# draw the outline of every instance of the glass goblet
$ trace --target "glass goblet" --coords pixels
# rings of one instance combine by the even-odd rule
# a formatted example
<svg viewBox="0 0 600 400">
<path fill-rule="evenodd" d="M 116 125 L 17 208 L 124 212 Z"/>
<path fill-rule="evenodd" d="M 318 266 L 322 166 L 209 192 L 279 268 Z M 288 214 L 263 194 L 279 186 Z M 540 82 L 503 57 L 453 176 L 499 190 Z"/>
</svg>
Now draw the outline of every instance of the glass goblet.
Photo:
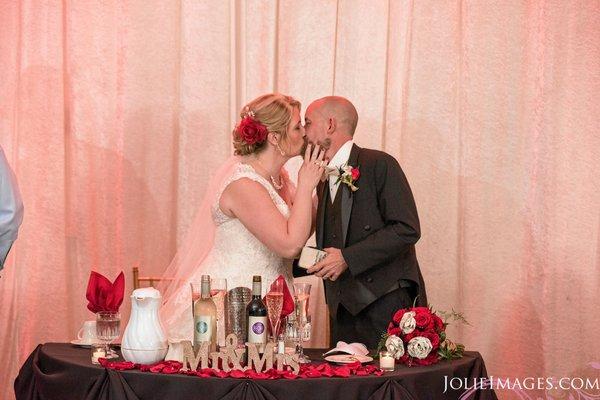
<svg viewBox="0 0 600 400">
<path fill-rule="evenodd" d="M 96 335 L 99 340 L 103 342 L 105 346 L 106 358 L 115 358 L 119 356 L 115 352 L 111 350 L 110 343 L 120 336 L 120 324 L 121 316 L 119 312 L 99 311 L 101 312 L 96 313 Z"/>
</svg>

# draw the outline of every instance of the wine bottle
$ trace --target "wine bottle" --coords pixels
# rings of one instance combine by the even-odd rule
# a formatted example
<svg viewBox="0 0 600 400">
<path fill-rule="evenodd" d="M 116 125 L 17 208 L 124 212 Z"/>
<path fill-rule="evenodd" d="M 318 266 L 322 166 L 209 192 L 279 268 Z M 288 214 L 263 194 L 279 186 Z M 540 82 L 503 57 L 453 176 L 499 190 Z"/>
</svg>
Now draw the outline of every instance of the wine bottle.
<svg viewBox="0 0 600 400">
<path fill-rule="evenodd" d="M 194 303 L 194 346 L 199 347 L 202 342 L 210 342 L 209 351 L 211 352 L 216 351 L 216 318 L 217 312 L 216 307 L 210 295 L 210 275 L 202 275 L 201 282 L 201 297 Z"/>
<path fill-rule="evenodd" d="M 267 309 L 261 298 L 262 287 L 261 286 L 261 276 L 253 276 L 253 282 L 252 299 L 246 308 L 247 312 L 248 342 L 257 344 L 257 348 L 260 353 L 264 353 L 264 347 L 267 341 Z"/>
</svg>

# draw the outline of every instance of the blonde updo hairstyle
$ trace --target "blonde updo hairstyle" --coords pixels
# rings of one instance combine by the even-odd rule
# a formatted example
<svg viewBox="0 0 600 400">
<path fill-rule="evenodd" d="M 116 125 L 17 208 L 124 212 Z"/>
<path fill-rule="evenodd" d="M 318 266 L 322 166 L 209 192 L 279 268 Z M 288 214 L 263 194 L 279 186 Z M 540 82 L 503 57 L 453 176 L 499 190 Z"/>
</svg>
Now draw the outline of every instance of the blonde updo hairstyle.
<svg viewBox="0 0 600 400">
<path fill-rule="evenodd" d="M 285 143 L 287 139 L 287 131 L 288 127 L 291 122 L 294 108 L 301 109 L 301 103 L 290 96 L 277 93 L 263 95 L 253 100 L 241 109 L 240 116 L 242 119 L 249 115 L 250 111 L 254 113 L 253 119 L 264 125 L 270 133 L 280 134 L 280 143 Z M 268 138 L 261 142 L 250 144 L 243 139 L 238 131 L 239 123 L 233 131 L 233 144 L 236 155 L 243 156 L 259 153 L 265 149 Z"/>
</svg>

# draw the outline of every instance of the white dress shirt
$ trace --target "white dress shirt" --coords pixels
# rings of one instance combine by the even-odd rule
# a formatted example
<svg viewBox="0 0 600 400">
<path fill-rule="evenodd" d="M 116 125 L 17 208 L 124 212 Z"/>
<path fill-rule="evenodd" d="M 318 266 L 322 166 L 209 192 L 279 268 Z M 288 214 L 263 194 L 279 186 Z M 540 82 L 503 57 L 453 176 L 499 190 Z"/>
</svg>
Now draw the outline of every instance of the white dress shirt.
<svg viewBox="0 0 600 400">
<path fill-rule="evenodd" d="M 346 165 L 349 159 L 351 151 L 353 144 L 353 140 L 349 140 L 345 143 L 344 143 L 328 163 L 328 167 L 331 167 L 337 169 L 341 167 Z M 334 201 L 340 182 L 338 182 L 338 177 L 330 174 L 329 181 L 330 199 L 333 204 L 333 200 Z"/>
<path fill-rule="evenodd" d="M 23 206 L 20 194 L 15 177 L 7 161 L 3 151 L 0 147 L 0 271 L 3 267 L 5 259 L 13 243 L 17 239 L 18 230 L 23 218 Z"/>
</svg>

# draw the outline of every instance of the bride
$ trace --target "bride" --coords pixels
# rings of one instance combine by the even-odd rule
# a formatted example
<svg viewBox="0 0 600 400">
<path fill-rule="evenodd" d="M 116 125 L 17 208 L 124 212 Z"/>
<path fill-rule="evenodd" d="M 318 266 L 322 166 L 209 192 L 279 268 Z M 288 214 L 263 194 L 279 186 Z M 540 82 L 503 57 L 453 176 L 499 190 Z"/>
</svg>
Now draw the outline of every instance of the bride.
<svg viewBox="0 0 600 400">
<path fill-rule="evenodd" d="M 324 151 L 307 143 L 300 117 L 300 103 L 291 97 L 276 93 L 261 96 L 247 104 L 240 113 L 241 120 L 233 131 L 233 143 L 236 155 L 223 165 L 208 187 L 207 193 L 188 235 L 164 275 L 173 279 L 161 288 L 165 299 L 161 312 L 162 320 L 171 337 L 190 339 L 193 333 L 190 282 L 199 282 L 202 274 L 227 279 L 228 289 L 251 285 L 253 275 L 261 275 L 264 283 L 269 284 L 282 274 L 290 285 L 292 281 L 291 259 L 299 253 L 310 235 L 313 209 L 312 193 L 322 176 Z M 288 159 L 304 154 L 304 161 L 299 171 L 297 188 L 293 187 L 283 167 Z"/>
</svg>

